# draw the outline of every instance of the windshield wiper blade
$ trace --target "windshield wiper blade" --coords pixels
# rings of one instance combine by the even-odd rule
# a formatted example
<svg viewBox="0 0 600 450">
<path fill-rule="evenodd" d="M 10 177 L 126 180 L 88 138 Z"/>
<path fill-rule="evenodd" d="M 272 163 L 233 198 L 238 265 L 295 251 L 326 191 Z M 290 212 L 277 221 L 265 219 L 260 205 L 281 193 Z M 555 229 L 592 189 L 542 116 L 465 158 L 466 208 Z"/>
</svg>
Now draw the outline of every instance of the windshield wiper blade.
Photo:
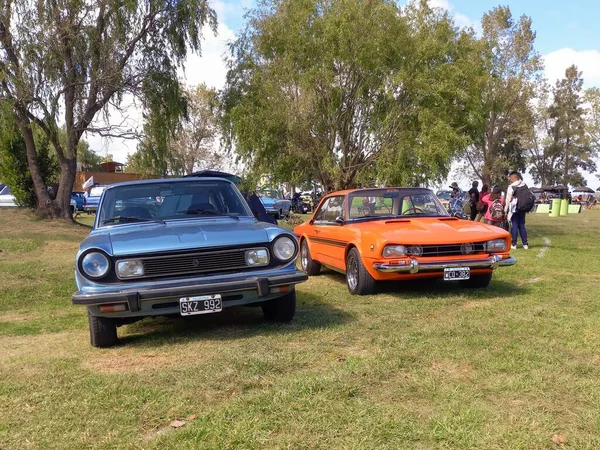
<svg viewBox="0 0 600 450">
<path fill-rule="evenodd" d="M 204 209 L 186 209 L 188 210 L 177 211 L 177 213 L 182 213 L 192 215 L 207 215 L 225 217 L 230 217 L 239 220 L 239 217 L 235 215 L 225 214 L 214 210 Z"/>
<path fill-rule="evenodd" d="M 155 222 L 165 224 L 166 222 L 160 219 L 144 218 L 135 217 L 131 216 L 117 216 L 112 218 L 106 219 L 102 221 L 102 224 L 108 224 L 117 222 L 121 223 L 130 222 Z"/>
</svg>

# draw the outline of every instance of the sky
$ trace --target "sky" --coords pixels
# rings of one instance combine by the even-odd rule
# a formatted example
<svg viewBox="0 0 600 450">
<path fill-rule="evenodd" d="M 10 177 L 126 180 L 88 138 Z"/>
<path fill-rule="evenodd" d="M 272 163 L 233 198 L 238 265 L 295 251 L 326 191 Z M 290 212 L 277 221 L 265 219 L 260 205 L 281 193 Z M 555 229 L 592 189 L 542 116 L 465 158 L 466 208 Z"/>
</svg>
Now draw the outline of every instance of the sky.
<svg viewBox="0 0 600 450">
<path fill-rule="evenodd" d="M 567 67 L 574 63 L 583 73 L 584 87 L 600 87 L 600 28 L 597 23 L 600 12 L 600 2 L 596 0 L 505 0 L 501 2 L 490 0 L 429 0 L 431 6 L 443 8 L 451 13 L 458 25 L 471 26 L 477 30 L 483 14 L 499 4 L 508 5 L 515 19 L 524 14 L 532 18 L 533 28 L 536 32 L 536 49 L 544 58 L 545 74 L 551 84 L 562 78 Z M 219 17 L 218 35 L 214 35 L 209 30 L 205 30 L 202 55 L 189 55 L 184 69 L 180 74 L 185 83 L 192 86 L 202 83 L 219 89 L 224 86 L 226 70 L 223 58 L 227 51 L 227 43 L 232 41 L 245 24 L 244 14 L 255 5 L 254 0 L 209 0 Z M 102 138 L 98 136 L 87 135 L 86 140 L 90 143 L 91 149 L 101 155 L 112 154 L 115 161 L 126 162 L 127 155 L 135 152 L 136 142 Z M 135 107 L 131 107 L 126 122 L 128 127 L 141 127 L 141 113 Z M 591 174 L 587 179 L 593 187 L 600 182 Z M 458 180 L 461 186 L 468 187 L 471 182 Z M 123 120 L 114 113 L 112 117 L 113 122 Z M 450 178 L 459 176 L 454 170 Z"/>
</svg>

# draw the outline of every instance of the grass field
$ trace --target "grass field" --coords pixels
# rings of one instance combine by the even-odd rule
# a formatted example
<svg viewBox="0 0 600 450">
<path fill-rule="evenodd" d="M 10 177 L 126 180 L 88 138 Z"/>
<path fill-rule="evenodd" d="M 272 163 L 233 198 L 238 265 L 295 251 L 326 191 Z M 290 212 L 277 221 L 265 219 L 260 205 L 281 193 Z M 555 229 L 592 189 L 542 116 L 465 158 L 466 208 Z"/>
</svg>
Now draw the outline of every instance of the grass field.
<svg viewBox="0 0 600 450">
<path fill-rule="evenodd" d="M 298 288 L 298 317 L 289 325 L 266 324 L 259 309 L 247 308 L 192 320 L 149 320 L 119 329 L 123 345 L 103 350 L 89 347 L 85 308 L 72 306 L 74 254 L 88 230 L 85 226 L 43 221 L 21 211 L 0 210 L 0 449 L 55 448 L 234 449 L 271 448 L 314 449 L 479 448 L 483 449 L 600 448 L 600 210 L 558 219 L 533 215 L 528 218 L 531 249 L 514 251 L 519 265 L 497 271 L 488 290 L 468 291 L 441 282 L 433 284 L 385 286 L 381 294 L 365 297 L 350 297 L 342 276 L 331 273 L 312 278 Z"/>
</svg>

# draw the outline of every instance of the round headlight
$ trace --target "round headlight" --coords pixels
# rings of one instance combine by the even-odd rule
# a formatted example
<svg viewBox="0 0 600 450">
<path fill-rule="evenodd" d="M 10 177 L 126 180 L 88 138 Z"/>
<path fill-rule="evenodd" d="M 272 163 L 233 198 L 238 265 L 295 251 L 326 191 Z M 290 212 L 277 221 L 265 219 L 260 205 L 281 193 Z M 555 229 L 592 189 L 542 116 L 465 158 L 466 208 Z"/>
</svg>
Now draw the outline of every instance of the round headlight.
<svg viewBox="0 0 600 450">
<path fill-rule="evenodd" d="M 287 236 L 283 236 L 275 240 L 273 247 L 273 253 L 275 257 L 282 261 L 288 261 L 292 259 L 296 254 L 296 246 L 293 240 Z"/>
<path fill-rule="evenodd" d="M 98 252 L 90 252 L 83 257 L 81 261 L 81 267 L 83 271 L 88 277 L 93 278 L 100 278 L 106 275 L 110 268 L 110 262 L 107 257 L 103 254 Z"/>
</svg>

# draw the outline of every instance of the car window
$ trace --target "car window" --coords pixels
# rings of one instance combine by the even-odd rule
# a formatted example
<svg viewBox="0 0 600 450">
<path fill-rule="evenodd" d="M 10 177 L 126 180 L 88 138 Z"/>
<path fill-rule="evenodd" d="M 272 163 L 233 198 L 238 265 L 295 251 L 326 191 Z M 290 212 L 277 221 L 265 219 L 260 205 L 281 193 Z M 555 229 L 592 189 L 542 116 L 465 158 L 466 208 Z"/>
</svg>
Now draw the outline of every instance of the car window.
<svg viewBox="0 0 600 450">
<path fill-rule="evenodd" d="M 315 215 L 315 222 L 326 223 L 334 223 L 338 217 L 345 217 L 345 196 L 334 196 L 326 199 Z"/>
<path fill-rule="evenodd" d="M 245 201 L 235 186 L 230 182 L 223 180 L 200 181 L 196 180 L 183 182 L 162 182 L 127 185 L 111 188 L 106 191 L 98 220 L 100 225 L 104 224 L 121 223 L 115 218 L 126 217 L 123 221 L 161 220 L 200 218 L 223 216 L 252 216 Z"/>
<path fill-rule="evenodd" d="M 0 195 L 12 195 L 12 193 L 9 187 L 10 186 L 5 185 L 0 191 Z"/>
<path fill-rule="evenodd" d="M 372 189 L 374 190 L 357 191 L 349 195 L 349 211 L 348 215 L 350 219 L 386 217 L 393 216 L 448 216 L 447 212 L 441 204 L 439 200 L 431 191 L 423 189 Z"/>
<path fill-rule="evenodd" d="M 89 197 L 90 196 L 101 196 L 103 192 L 106 188 L 106 186 L 95 186 L 90 189 Z"/>
</svg>

